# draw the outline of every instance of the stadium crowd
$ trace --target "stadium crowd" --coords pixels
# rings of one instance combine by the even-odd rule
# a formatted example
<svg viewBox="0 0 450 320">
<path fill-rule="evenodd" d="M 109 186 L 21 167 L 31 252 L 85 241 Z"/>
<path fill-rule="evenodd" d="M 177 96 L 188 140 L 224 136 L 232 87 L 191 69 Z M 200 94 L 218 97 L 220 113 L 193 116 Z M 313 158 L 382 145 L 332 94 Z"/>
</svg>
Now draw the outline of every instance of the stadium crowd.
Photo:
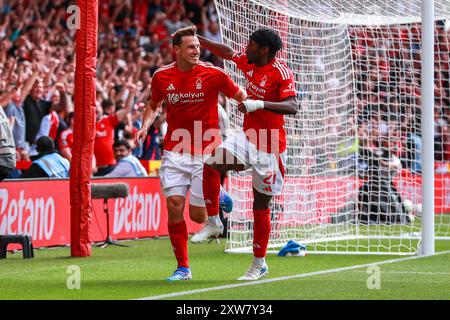
<svg viewBox="0 0 450 320">
<path fill-rule="evenodd" d="M 163 109 L 149 132 L 146 140 L 140 147 L 133 144 L 133 136 L 139 129 L 153 73 L 158 67 L 173 62 L 171 34 L 181 27 L 194 24 L 204 36 L 217 41 L 221 41 L 216 12 L 212 1 L 196 0 L 175 1 L 159 0 L 99 0 L 99 27 L 97 75 L 97 132 L 95 144 L 93 171 L 98 175 L 106 175 L 116 164 L 113 151 L 113 143 L 122 140 L 129 141 L 134 156 L 143 160 L 158 160 L 161 156 L 161 143 L 165 128 L 165 114 Z M 16 154 L 18 163 L 28 162 L 37 154 L 36 142 L 42 135 L 51 137 L 59 153 L 70 161 L 71 155 L 73 120 L 73 101 L 75 64 L 74 48 L 75 31 L 67 27 L 68 14 L 66 9 L 76 1 L 52 0 L 0 0 L 0 104 L 4 109 L 11 125 L 17 150 Z M 201 59 L 220 66 L 221 61 L 204 50 Z M 16 169 L 10 177 L 20 177 L 21 171 Z M 132 95 L 130 105 L 126 101 Z"/>
<path fill-rule="evenodd" d="M 402 167 L 409 169 L 413 172 L 421 173 L 421 98 L 421 52 L 420 25 L 415 25 L 363 28 L 354 27 L 351 31 L 352 49 L 357 80 L 357 102 L 358 134 L 360 150 L 378 150 L 388 158 L 401 160 Z M 443 21 L 438 21 L 435 25 L 435 84 L 434 88 L 435 102 L 435 159 L 437 164 L 450 161 L 450 133 L 449 129 L 450 117 L 450 26 Z"/>
<path fill-rule="evenodd" d="M 158 160 L 161 156 L 161 139 L 165 132 L 165 114 L 163 109 L 150 130 L 145 142 L 140 146 L 133 145 L 133 136 L 139 129 L 153 73 L 161 66 L 174 61 L 170 34 L 180 28 L 192 24 L 196 25 L 200 33 L 212 40 L 222 41 L 213 0 L 99 0 L 99 32 L 97 74 L 97 133 L 93 171 L 98 175 L 108 174 L 116 163 L 112 145 L 118 141 L 127 140 L 134 156 L 141 160 Z M 42 136 L 50 136 L 54 141 L 56 150 L 66 159 L 71 160 L 73 113 L 75 31 L 67 28 L 68 8 L 75 1 L 61 0 L 0 0 L 0 102 L 10 122 L 17 150 L 16 155 L 18 163 L 30 161 L 37 154 L 36 141 Z M 357 81 L 358 150 L 385 148 L 392 150 L 388 154 L 400 158 L 404 166 L 414 172 L 421 172 L 420 137 L 420 31 L 417 25 L 403 27 L 352 29 L 351 34 Z M 449 28 L 443 21 L 436 24 L 435 89 L 435 124 L 435 160 L 450 162 L 450 87 Z M 223 61 L 203 49 L 201 59 L 220 66 Z M 20 168 L 11 173 L 10 177 L 20 177 Z"/>
</svg>

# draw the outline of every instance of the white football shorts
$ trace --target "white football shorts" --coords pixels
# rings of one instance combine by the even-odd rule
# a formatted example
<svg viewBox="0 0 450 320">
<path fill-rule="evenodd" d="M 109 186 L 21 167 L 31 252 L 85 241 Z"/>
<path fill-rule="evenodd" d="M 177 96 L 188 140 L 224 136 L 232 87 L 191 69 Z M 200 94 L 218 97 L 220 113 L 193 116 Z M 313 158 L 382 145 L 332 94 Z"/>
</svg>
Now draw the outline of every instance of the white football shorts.
<svg viewBox="0 0 450 320">
<path fill-rule="evenodd" d="M 190 204 L 199 207 L 205 207 L 203 196 L 202 179 L 203 181 L 203 167 L 204 161 L 202 156 L 194 156 L 187 154 L 182 154 L 168 151 L 164 151 L 162 158 L 162 163 L 159 172 L 161 185 L 163 192 L 166 197 L 174 196 L 176 195 L 186 197 L 190 190 Z"/>
<path fill-rule="evenodd" d="M 224 148 L 236 157 L 241 163 L 245 165 L 245 169 L 252 168 L 252 186 L 259 192 L 268 195 L 276 195 L 281 194 L 284 180 L 286 161 L 286 151 L 280 154 L 276 154 L 268 153 L 258 150 L 255 145 L 249 142 L 244 132 L 239 132 L 228 137 L 218 148 Z"/>
</svg>

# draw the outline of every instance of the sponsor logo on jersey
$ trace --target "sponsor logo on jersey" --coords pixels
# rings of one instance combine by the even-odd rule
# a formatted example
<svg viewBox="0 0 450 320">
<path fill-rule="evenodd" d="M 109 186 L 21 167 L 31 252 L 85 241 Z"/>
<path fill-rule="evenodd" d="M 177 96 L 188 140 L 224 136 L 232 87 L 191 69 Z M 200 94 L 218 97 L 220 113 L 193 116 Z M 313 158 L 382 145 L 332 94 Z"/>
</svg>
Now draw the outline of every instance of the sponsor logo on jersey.
<svg viewBox="0 0 450 320">
<path fill-rule="evenodd" d="M 254 76 L 253 75 L 253 70 L 251 70 L 247 72 L 247 75 L 250 77 Z"/>
<path fill-rule="evenodd" d="M 249 93 L 261 99 L 264 99 L 264 96 L 266 92 L 266 90 L 258 86 L 247 80 L 246 83 L 246 88 Z"/>
<path fill-rule="evenodd" d="M 173 84 L 172 83 L 167 87 L 167 91 L 171 91 L 176 89 L 175 88 Z"/>
<path fill-rule="evenodd" d="M 186 93 L 172 93 L 167 95 L 167 96 L 169 103 L 174 104 L 181 102 L 184 103 L 195 102 L 199 102 L 203 101 L 204 93 L 202 92 L 195 93 L 190 92 Z"/>
</svg>

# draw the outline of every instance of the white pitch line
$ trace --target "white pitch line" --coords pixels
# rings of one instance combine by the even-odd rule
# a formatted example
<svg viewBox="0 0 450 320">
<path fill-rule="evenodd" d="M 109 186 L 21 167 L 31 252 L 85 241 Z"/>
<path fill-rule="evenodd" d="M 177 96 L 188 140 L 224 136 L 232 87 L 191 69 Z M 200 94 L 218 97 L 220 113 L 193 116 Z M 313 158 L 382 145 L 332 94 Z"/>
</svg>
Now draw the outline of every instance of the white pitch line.
<svg viewBox="0 0 450 320">
<path fill-rule="evenodd" d="M 379 265 L 388 264 L 424 258 L 427 257 L 432 257 L 437 255 L 448 254 L 450 253 L 450 250 L 436 253 L 432 256 L 415 256 L 403 258 L 387 260 L 383 261 L 365 264 L 333 269 L 324 270 L 315 272 L 294 275 L 268 279 L 258 281 L 254 281 L 235 284 L 212 287 L 178 292 L 136 299 L 134 300 L 158 300 L 188 295 L 203 293 L 212 291 L 216 291 L 236 288 L 241 287 L 258 285 L 275 282 L 283 281 L 293 279 L 303 278 L 326 274 L 334 273 L 356 269 Z"/>
<path fill-rule="evenodd" d="M 444 272 L 424 272 L 406 271 L 380 271 L 381 274 L 399 274 L 418 275 L 441 275 L 450 275 L 450 273 Z M 356 270 L 352 272 L 359 273 L 367 273 L 364 271 L 360 271 Z"/>
</svg>

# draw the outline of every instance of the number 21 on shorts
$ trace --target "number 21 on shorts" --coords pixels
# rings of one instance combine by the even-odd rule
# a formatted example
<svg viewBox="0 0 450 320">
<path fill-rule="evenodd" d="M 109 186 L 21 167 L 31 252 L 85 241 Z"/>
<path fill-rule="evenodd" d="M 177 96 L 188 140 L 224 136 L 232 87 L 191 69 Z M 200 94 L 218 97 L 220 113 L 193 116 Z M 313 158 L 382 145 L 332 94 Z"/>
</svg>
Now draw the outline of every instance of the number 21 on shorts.
<svg viewBox="0 0 450 320">
<path fill-rule="evenodd" d="M 263 183 L 267 185 L 270 185 L 275 184 L 276 180 L 276 174 L 278 174 L 274 171 L 268 171 L 266 174 L 267 177 L 263 179 Z"/>
</svg>

